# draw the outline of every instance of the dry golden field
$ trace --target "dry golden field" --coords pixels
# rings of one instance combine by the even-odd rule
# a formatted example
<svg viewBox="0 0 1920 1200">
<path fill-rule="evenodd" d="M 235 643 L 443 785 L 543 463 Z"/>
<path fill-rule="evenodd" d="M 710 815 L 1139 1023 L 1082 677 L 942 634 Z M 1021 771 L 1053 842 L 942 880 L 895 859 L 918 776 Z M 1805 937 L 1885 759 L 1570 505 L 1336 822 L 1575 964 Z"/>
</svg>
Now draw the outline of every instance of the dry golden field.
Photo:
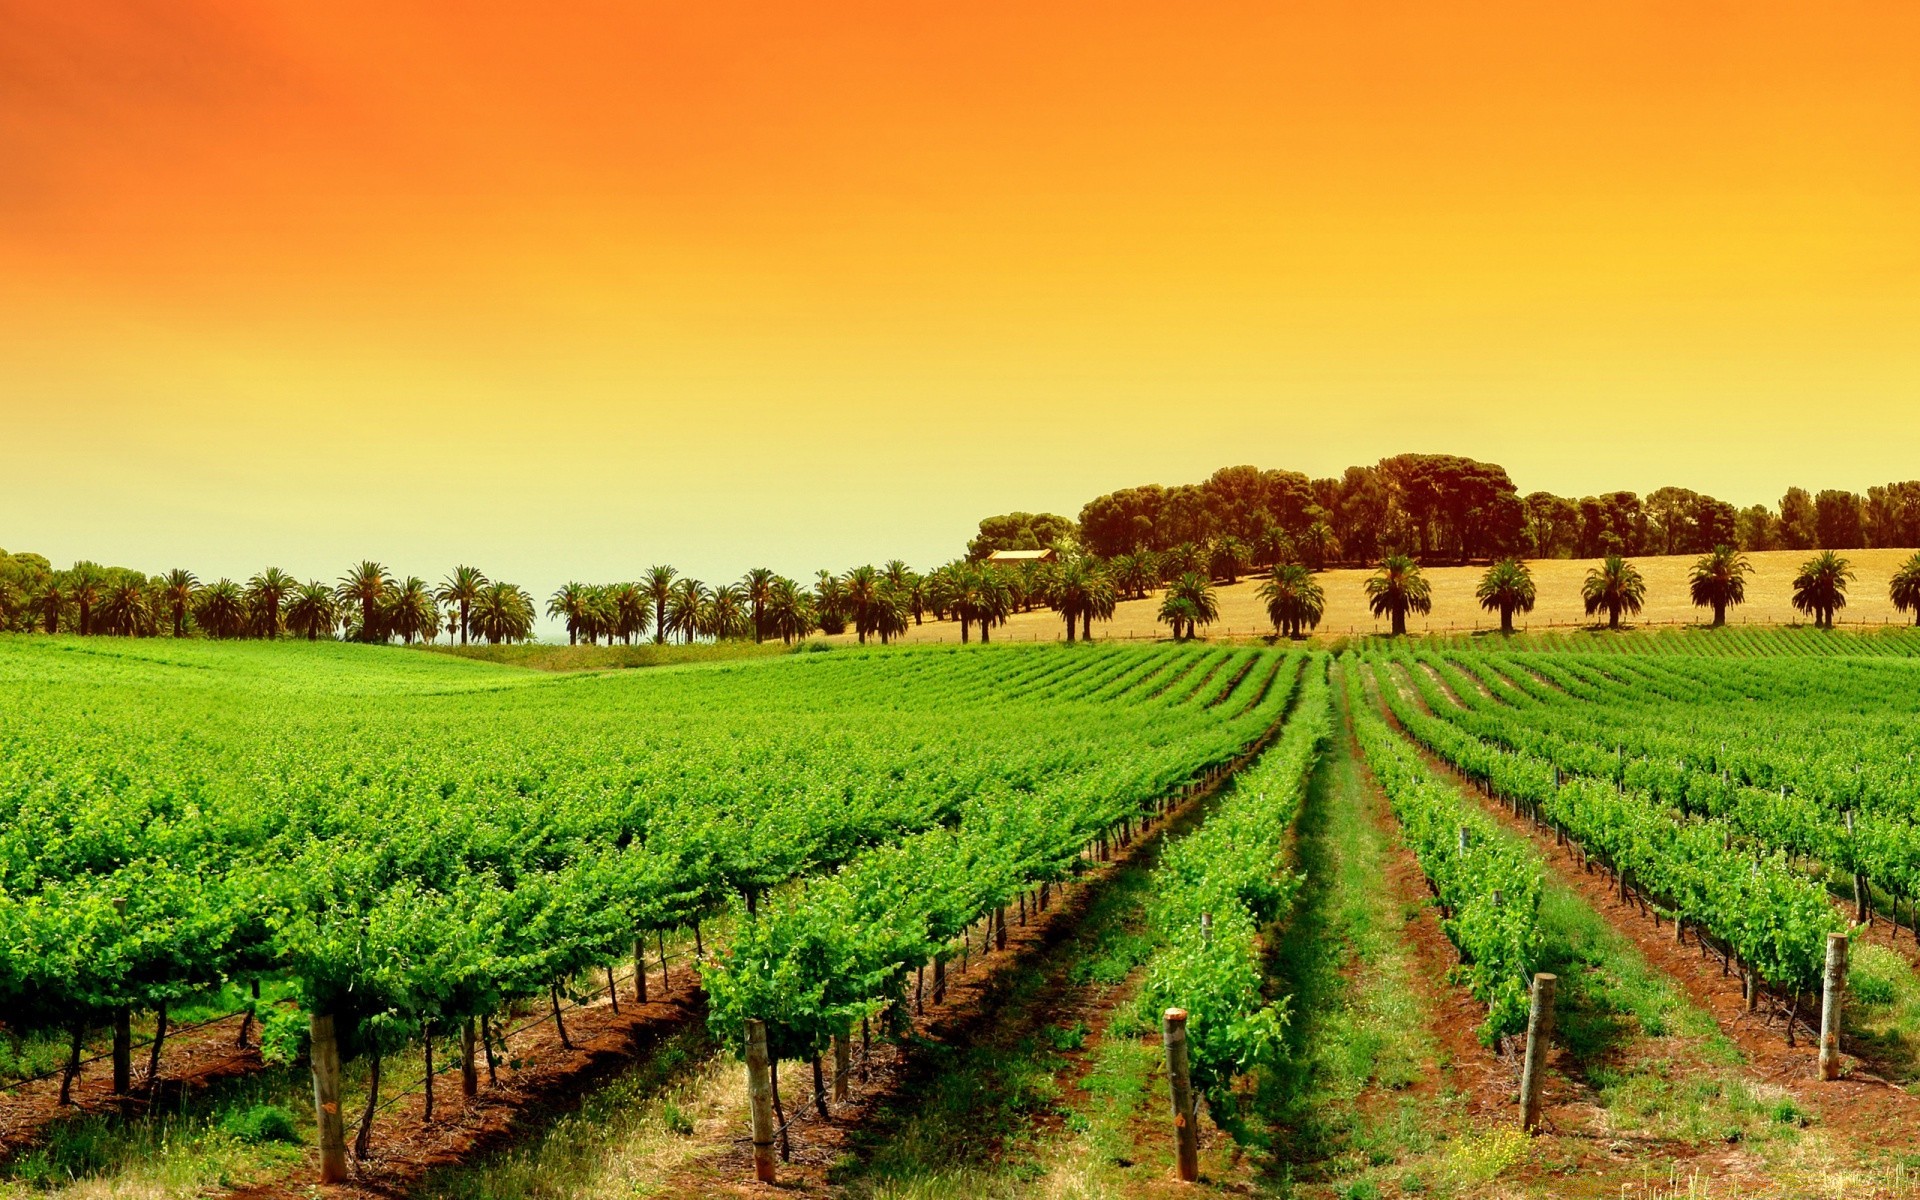
<svg viewBox="0 0 1920 1200">
<path fill-rule="evenodd" d="M 1755 573 L 1748 578 L 1747 603 L 1729 612 L 1729 623 L 1787 624 L 1805 621 L 1791 606 L 1791 581 L 1810 551 L 1773 551 L 1750 554 Z M 1516 628 L 1575 627 L 1594 623 L 1585 615 L 1580 593 L 1582 581 L 1598 560 L 1547 560 L 1530 561 L 1539 598 L 1532 614 L 1516 614 Z M 1498 617 L 1481 610 L 1473 594 L 1483 566 L 1429 568 L 1424 572 L 1432 588 L 1433 610 L 1429 617 L 1409 616 L 1410 633 L 1497 628 Z M 1845 551 L 1857 575 L 1838 624 L 1898 624 L 1911 619 L 1895 612 L 1887 595 L 1891 576 L 1914 551 L 1881 549 Z M 1639 617 L 1622 623 L 1679 625 L 1709 622 L 1711 614 L 1688 603 L 1688 571 L 1697 556 L 1658 556 L 1633 559 L 1647 583 L 1647 606 Z M 1322 638 L 1388 631 L 1387 623 L 1368 613 L 1363 585 L 1369 569 L 1328 570 L 1317 577 L 1326 595 L 1326 613 L 1318 632 Z M 1256 592 L 1257 581 L 1218 588 L 1220 619 L 1207 633 L 1214 637 L 1263 635 L 1273 632 Z M 1095 637 L 1150 639 L 1167 635 L 1155 618 L 1160 598 L 1122 603 L 1113 621 L 1094 625 Z M 1063 637 L 1061 622 L 1050 610 L 1014 615 L 1005 627 L 993 631 L 995 641 L 1049 640 Z M 930 621 L 910 631 L 906 640 L 916 642 L 958 641 L 957 623 Z"/>
</svg>

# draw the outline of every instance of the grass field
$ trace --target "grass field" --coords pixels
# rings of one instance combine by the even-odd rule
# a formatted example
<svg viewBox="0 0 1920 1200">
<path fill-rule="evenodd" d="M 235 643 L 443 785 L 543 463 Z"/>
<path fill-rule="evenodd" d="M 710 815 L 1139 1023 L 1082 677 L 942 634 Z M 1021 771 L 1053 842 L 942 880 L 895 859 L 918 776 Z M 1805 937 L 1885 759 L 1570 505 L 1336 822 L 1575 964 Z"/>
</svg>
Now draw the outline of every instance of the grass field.
<svg viewBox="0 0 1920 1200">
<path fill-rule="evenodd" d="M 1433 592 L 1433 613 L 1409 618 L 1409 631 L 1418 633 L 1498 628 L 1498 616 L 1481 611 L 1473 592 L 1485 567 L 1431 567 L 1424 571 Z M 1773 551 L 1750 555 L 1755 571 L 1748 581 L 1747 602 L 1730 613 L 1730 623 L 1791 624 L 1806 620 L 1791 607 L 1792 581 L 1809 551 Z M 1534 613 L 1516 616 L 1516 625 L 1532 629 L 1589 625 L 1580 596 L 1581 583 L 1596 561 L 1549 559 L 1530 562 L 1539 596 Z M 1908 550 L 1859 550 L 1846 552 L 1858 576 L 1850 588 L 1849 606 L 1840 614 L 1839 625 L 1911 624 L 1913 616 L 1896 614 L 1887 594 L 1892 574 L 1913 552 Z M 1647 605 L 1634 625 L 1686 625 L 1710 620 L 1710 611 L 1695 608 L 1688 602 L 1688 572 L 1696 556 L 1658 556 L 1634 559 L 1647 584 Z M 1316 576 L 1326 595 L 1326 614 L 1317 632 L 1321 639 L 1387 631 L 1388 625 L 1369 614 L 1363 587 L 1370 570 L 1344 567 Z M 1273 632 L 1252 579 L 1219 589 L 1220 620 L 1207 632 L 1210 637 L 1263 635 Z M 1166 627 L 1155 620 L 1159 598 L 1121 603 L 1113 621 L 1094 625 L 1095 637 L 1150 638 L 1166 636 Z M 993 638 L 1008 641 L 1049 640 L 1063 636 L 1061 622 L 1050 610 L 1015 615 Z M 906 641 L 959 641 L 959 627 L 951 622 L 930 622 L 909 630 Z"/>
</svg>

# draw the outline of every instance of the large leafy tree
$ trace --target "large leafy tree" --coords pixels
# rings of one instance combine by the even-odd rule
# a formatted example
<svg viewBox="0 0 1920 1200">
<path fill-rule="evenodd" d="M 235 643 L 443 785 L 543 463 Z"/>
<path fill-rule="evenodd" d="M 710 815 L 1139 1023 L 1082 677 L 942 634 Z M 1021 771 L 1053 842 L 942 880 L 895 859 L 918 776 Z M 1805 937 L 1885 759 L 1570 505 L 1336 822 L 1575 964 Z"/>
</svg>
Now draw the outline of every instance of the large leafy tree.
<svg viewBox="0 0 1920 1200">
<path fill-rule="evenodd" d="M 1643 608 L 1645 593 L 1644 580 L 1635 566 L 1619 554 L 1609 554 L 1599 567 L 1590 569 L 1583 584 L 1582 591 L 1586 614 L 1593 615 L 1603 610 L 1608 613 L 1609 629 L 1619 629 L 1621 614 L 1637 615 Z"/>
<path fill-rule="evenodd" d="M 174 637 L 179 638 L 186 636 L 186 624 L 193 607 L 200 586 L 197 578 L 192 571 L 176 568 L 168 572 L 160 580 L 160 595 L 170 617 Z"/>
<path fill-rule="evenodd" d="M 1513 633 L 1513 616 L 1516 611 L 1531 612 L 1536 604 L 1536 589 L 1529 568 L 1516 558 L 1505 558 L 1495 562 L 1484 572 L 1476 589 L 1476 595 L 1483 609 L 1500 613 L 1502 633 Z"/>
<path fill-rule="evenodd" d="M 276 638 L 283 628 L 281 607 L 284 600 L 297 587 L 297 581 L 277 567 L 270 567 L 252 577 L 247 586 L 247 597 L 255 633 L 270 639 Z"/>
<path fill-rule="evenodd" d="M 1920 552 L 1916 552 L 1894 574 L 1890 587 L 1890 596 L 1897 610 L 1903 613 L 1910 611 L 1916 615 L 1916 625 L 1920 625 Z"/>
<path fill-rule="evenodd" d="M 1754 570 L 1746 555 L 1727 545 L 1721 544 L 1699 558 L 1690 570 L 1690 592 L 1692 603 L 1697 607 L 1711 607 L 1714 613 L 1713 626 L 1724 626 L 1727 609 L 1745 602 L 1745 578 Z"/>
<path fill-rule="evenodd" d="M 371 560 L 363 560 L 341 578 L 335 590 L 337 600 L 350 610 L 357 609 L 359 618 L 356 639 L 368 643 L 385 642 L 388 636 L 381 623 L 381 608 L 392 582 L 383 565 Z"/>
<path fill-rule="evenodd" d="M 664 644 L 671 631 L 668 616 L 668 609 L 677 572 L 672 566 L 660 564 L 649 568 L 641 582 L 641 586 L 654 605 L 654 622 L 653 627 L 656 644 Z"/>
<path fill-rule="evenodd" d="M 1282 562 L 1275 565 L 1260 585 L 1257 593 L 1263 602 L 1278 635 L 1291 638 L 1303 637 L 1318 625 L 1324 614 L 1324 591 L 1303 564 Z"/>
<path fill-rule="evenodd" d="M 331 638 L 339 620 L 338 603 L 332 590 L 319 581 L 311 581 L 295 590 L 288 599 L 285 616 L 288 629 L 312 642 L 323 636 Z"/>
<path fill-rule="evenodd" d="M 1826 550 L 1803 563 L 1793 582 L 1792 604 L 1794 608 L 1813 617 L 1816 626 L 1831 627 L 1835 614 L 1847 604 L 1847 584 L 1856 577 L 1849 560 L 1830 550 Z"/>
<path fill-rule="evenodd" d="M 1404 554 L 1393 554 L 1384 559 L 1364 584 L 1373 616 L 1390 616 L 1392 635 L 1404 635 L 1406 631 L 1406 617 L 1408 613 L 1427 614 L 1431 612 L 1431 589 L 1414 559 Z"/>
<path fill-rule="evenodd" d="M 471 606 L 489 582 L 485 574 L 473 566 L 459 565 L 434 592 L 439 603 L 457 607 L 457 627 L 461 645 L 467 644 L 471 630 Z"/>
</svg>

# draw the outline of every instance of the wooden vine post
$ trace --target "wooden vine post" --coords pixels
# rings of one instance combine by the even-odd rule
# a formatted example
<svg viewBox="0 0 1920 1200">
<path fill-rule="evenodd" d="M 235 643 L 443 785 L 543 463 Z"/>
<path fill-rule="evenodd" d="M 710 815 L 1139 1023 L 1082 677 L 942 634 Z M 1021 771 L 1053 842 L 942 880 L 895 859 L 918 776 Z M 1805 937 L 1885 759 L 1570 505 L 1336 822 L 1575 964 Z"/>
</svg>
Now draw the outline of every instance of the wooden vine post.
<svg viewBox="0 0 1920 1200">
<path fill-rule="evenodd" d="M 758 1019 L 748 1019 L 747 1024 L 747 1069 L 752 1122 L 753 1155 L 755 1176 L 758 1181 L 769 1184 L 776 1183 L 774 1148 L 775 1130 L 767 1038 L 764 1022 Z"/>
<path fill-rule="evenodd" d="M 1846 934 L 1837 932 L 1828 934 L 1824 966 L 1819 1061 L 1819 1072 L 1822 1080 L 1831 1081 L 1839 1078 L 1841 1063 L 1839 1040 L 1847 957 L 1848 938 Z"/>
<path fill-rule="evenodd" d="M 330 1014 L 313 1013 L 310 1017 L 310 1056 L 316 1111 L 317 1133 L 320 1155 L 320 1184 L 334 1184 L 343 1182 L 348 1178 L 344 1126 L 340 1103 L 340 1062 L 334 1017 Z"/>
<path fill-rule="evenodd" d="M 1535 974 L 1530 1006 L 1521 1087 L 1522 1126 L 1529 1133 L 1540 1127 L 1546 1053 L 1552 1036 L 1554 991 L 1558 979 L 1554 974 L 1542 972 Z"/>
<path fill-rule="evenodd" d="M 1188 1015 L 1184 1009 L 1168 1008 L 1163 1015 L 1163 1039 L 1167 1062 L 1174 1121 L 1178 1175 L 1183 1182 L 1195 1182 L 1198 1178 L 1198 1152 L 1195 1108 L 1190 1078 L 1186 1027 Z"/>
<path fill-rule="evenodd" d="M 850 1037 L 845 1033 L 835 1033 L 833 1037 L 834 1069 L 832 1086 L 833 1090 L 833 1099 L 836 1104 L 845 1103 L 849 1100 L 850 1057 Z"/>
</svg>

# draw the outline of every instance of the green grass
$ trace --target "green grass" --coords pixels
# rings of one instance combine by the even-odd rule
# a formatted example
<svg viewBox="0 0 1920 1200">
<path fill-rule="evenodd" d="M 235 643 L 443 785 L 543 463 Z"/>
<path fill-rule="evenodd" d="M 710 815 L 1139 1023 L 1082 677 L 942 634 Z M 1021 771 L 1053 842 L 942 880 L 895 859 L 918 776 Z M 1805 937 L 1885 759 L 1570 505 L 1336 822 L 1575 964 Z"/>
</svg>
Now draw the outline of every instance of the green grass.
<svg viewBox="0 0 1920 1200">
<path fill-rule="evenodd" d="M 726 641 L 721 643 L 608 645 L 561 645 L 538 643 L 492 646 L 472 644 L 466 646 L 435 644 L 416 646 L 415 650 L 476 661 L 554 672 L 640 668 L 772 657 L 795 652 L 797 648 L 777 642 Z M 823 650 L 827 643 L 815 643 Z"/>
</svg>

